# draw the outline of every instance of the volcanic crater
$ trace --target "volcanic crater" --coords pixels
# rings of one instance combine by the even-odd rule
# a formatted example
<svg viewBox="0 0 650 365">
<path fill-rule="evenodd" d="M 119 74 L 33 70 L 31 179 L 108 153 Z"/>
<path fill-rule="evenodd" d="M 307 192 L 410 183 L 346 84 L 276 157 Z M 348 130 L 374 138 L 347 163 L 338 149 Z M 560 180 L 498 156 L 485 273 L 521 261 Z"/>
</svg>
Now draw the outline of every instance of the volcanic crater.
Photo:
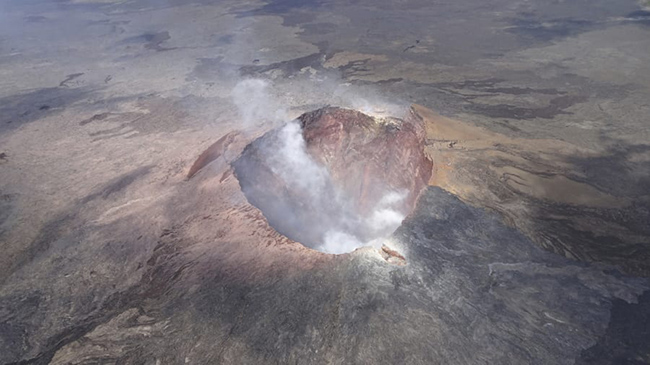
<svg viewBox="0 0 650 365">
<path fill-rule="evenodd" d="M 392 233 L 413 209 L 420 193 L 431 177 L 432 163 L 424 152 L 425 133 L 422 121 L 411 116 L 405 119 L 373 117 L 355 110 L 332 107 L 327 107 L 304 114 L 283 126 L 270 131 L 246 146 L 241 154 L 231 165 L 247 200 L 263 213 L 271 227 L 283 235 L 306 246 L 327 253 L 342 254 L 363 246 L 383 246 L 382 239 Z M 383 247 L 382 254 L 389 261 L 403 262 L 403 257 L 396 251 Z"/>
</svg>

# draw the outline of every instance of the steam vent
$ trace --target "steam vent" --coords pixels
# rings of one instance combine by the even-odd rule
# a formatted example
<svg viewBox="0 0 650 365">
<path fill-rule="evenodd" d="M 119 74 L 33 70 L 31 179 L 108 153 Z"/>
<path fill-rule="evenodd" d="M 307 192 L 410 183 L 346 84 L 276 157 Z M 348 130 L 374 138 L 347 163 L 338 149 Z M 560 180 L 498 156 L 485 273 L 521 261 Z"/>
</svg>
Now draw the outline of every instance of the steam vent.
<svg viewBox="0 0 650 365">
<path fill-rule="evenodd" d="M 343 253 L 391 233 L 412 210 L 421 191 L 426 185 L 431 175 L 432 163 L 424 154 L 425 131 L 422 121 L 417 119 L 375 118 L 354 110 L 329 107 L 304 114 L 293 124 L 271 131 L 247 146 L 239 159 L 234 162 L 235 173 L 248 200 L 262 211 L 269 222 L 278 232 L 309 247 L 333 253 Z"/>
</svg>

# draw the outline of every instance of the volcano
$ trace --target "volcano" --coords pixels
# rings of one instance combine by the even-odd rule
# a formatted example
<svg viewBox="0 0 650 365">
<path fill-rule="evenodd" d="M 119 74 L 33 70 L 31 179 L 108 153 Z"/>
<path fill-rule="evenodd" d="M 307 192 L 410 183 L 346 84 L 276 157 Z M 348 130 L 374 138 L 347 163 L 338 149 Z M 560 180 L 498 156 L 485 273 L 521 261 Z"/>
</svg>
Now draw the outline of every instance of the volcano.
<svg viewBox="0 0 650 365">
<path fill-rule="evenodd" d="M 354 110 L 328 107 L 303 114 L 298 119 L 259 138 L 245 148 L 240 158 L 233 163 L 235 173 L 248 200 L 262 212 L 272 227 L 284 235 L 309 247 L 332 253 L 346 252 L 390 234 L 412 210 L 419 195 L 431 176 L 432 163 L 424 154 L 424 125 L 418 119 L 375 118 Z"/>
<path fill-rule="evenodd" d="M 37 0 L 0 2 L 0 365 L 332 364 L 557 365 L 650 364 L 650 2 L 645 0 L 551 1 L 379 1 Z"/>
</svg>

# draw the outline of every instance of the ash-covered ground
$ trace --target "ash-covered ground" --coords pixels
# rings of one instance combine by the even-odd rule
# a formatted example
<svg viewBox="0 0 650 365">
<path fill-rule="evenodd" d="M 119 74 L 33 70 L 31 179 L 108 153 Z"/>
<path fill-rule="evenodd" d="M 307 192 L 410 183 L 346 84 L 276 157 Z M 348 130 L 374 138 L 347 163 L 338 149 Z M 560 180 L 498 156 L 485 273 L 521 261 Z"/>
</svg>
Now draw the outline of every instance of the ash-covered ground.
<svg viewBox="0 0 650 365">
<path fill-rule="evenodd" d="M 645 0 L 497 1 L 360 0 L 356 1 L 0 0 L 0 364 L 21 364 L 332 363 L 393 364 L 650 364 L 650 86 L 650 5 Z M 329 105 L 359 110 L 378 118 L 393 117 L 420 121 L 426 130 L 421 149 L 433 165 L 428 183 L 398 229 L 380 242 L 404 257 L 396 262 L 374 246 L 337 256 L 310 249 L 277 232 L 262 211 L 248 201 L 233 166 L 247 146 L 303 114 Z M 355 164 L 335 162 L 344 169 Z"/>
</svg>

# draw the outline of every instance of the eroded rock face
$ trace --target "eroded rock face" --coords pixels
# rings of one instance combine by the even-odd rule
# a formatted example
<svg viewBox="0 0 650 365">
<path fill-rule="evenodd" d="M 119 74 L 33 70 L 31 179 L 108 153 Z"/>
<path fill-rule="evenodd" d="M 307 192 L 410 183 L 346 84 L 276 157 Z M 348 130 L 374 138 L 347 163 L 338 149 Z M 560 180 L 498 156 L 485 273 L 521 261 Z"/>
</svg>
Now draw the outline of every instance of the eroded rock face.
<svg viewBox="0 0 650 365">
<path fill-rule="evenodd" d="M 411 117 L 406 121 L 395 118 L 377 119 L 357 111 L 338 108 L 325 108 L 304 114 L 299 118 L 310 154 L 328 168 L 333 178 L 354 201 L 361 212 L 368 213 L 373 209 L 376 202 L 381 200 L 387 190 L 406 192 L 407 196 L 400 204 L 399 210 L 405 214 L 411 211 L 420 192 L 426 185 L 431 175 L 432 163 L 424 154 L 425 131 L 422 122 Z"/>
<path fill-rule="evenodd" d="M 304 114 L 295 121 L 268 133 L 250 144 L 233 164 L 243 191 L 251 203 L 260 209 L 273 227 L 279 232 L 294 240 L 313 248 L 332 253 L 347 252 L 391 233 L 412 209 L 421 190 L 426 186 L 432 172 L 432 162 L 424 155 L 424 127 L 418 119 L 404 120 L 394 118 L 378 119 L 353 110 L 329 107 Z"/>
</svg>

